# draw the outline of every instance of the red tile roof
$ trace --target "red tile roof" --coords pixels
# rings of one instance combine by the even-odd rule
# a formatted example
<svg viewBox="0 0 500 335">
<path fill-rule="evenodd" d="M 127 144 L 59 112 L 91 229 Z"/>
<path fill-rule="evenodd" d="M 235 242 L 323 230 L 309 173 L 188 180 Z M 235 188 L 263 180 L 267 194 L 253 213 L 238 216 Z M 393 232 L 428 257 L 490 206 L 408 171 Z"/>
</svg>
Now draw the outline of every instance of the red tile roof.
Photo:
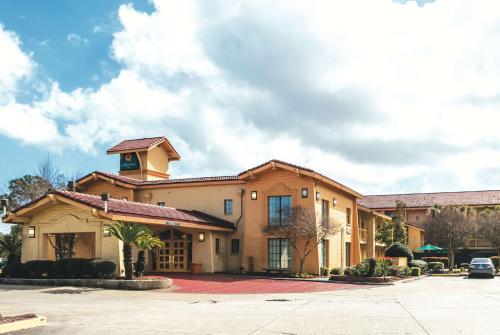
<svg viewBox="0 0 500 335">
<path fill-rule="evenodd" d="M 114 199 L 108 200 L 108 213 L 137 217 L 156 219 L 172 220 L 176 220 L 227 228 L 234 228 L 234 223 L 217 218 L 208 214 L 194 210 L 178 209 L 122 200 Z M 56 190 L 52 193 L 97 209 L 104 210 L 104 201 L 98 196 L 75 192 Z"/>
<path fill-rule="evenodd" d="M 362 194 L 359 193 L 350 188 L 345 185 L 338 182 L 322 174 L 315 171 L 315 170 L 297 165 L 276 159 L 273 159 L 269 161 L 244 171 L 237 175 L 240 177 L 250 172 L 258 169 L 263 167 L 267 165 L 276 164 L 286 165 L 286 166 L 313 174 L 314 178 L 318 179 L 322 181 L 326 181 L 325 180 L 346 192 L 354 195 L 357 197 L 362 197 Z"/>
<path fill-rule="evenodd" d="M 377 195 L 368 195 L 357 202 L 364 206 L 373 209 L 388 209 L 396 207 L 396 201 L 400 200 L 405 202 L 408 208 L 424 208 L 431 207 L 436 204 L 445 205 L 495 205 L 500 204 L 500 190 L 487 190 L 483 191 L 444 192 L 428 193 L 399 194 Z"/>
<path fill-rule="evenodd" d="M 184 178 L 161 180 L 152 180 L 148 181 L 124 176 L 114 173 L 98 171 L 95 171 L 96 174 L 125 183 L 126 184 L 137 186 L 156 185 L 164 185 L 186 183 L 209 182 L 226 181 L 239 180 L 238 176 L 222 176 L 200 177 Z M 84 179 L 85 179 L 92 175 L 91 173 L 77 180 L 77 183 Z"/>
<path fill-rule="evenodd" d="M 166 140 L 166 137 L 150 137 L 152 138 L 133 139 L 129 140 L 125 140 L 107 150 L 107 153 L 111 153 L 124 151 L 131 150 L 147 150 L 157 145 Z"/>
</svg>

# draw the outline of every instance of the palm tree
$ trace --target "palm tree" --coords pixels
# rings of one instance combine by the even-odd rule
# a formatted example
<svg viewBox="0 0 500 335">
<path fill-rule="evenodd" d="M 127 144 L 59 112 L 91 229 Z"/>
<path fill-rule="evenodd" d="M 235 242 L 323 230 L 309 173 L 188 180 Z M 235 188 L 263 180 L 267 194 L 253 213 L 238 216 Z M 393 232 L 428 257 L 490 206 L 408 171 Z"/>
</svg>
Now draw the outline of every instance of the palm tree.
<svg viewBox="0 0 500 335">
<path fill-rule="evenodd" d="M 14 262 L 18 260 L 21 252 L 22 241 L 17 234 L 9 234 L 3 236 L 0 240 L 0 256 L 7 257 L 7 263 L 9 264 Z"/>
<path fill-rule="evenodd" d="M 164 247 L 165 244 L 159 238 L 155 237 L 148 233 L 143 233 L 145 234 L 141 234 L 135 242 L 139 250 L 135 270 L 135 275 L 142 277 L 145 270 L 145 250 L 150 250 L 156 247 Z"/>
<path fill-rule="evenodd" d="M 132 249 L 132 244 L 137 242 L 138 237 L 146 233 L 150 233 L 149 229 L 144 225 L 125 222 L 120 221 L 110 226 L 110 231 L 112 235 L 113 235 L 123 242 L 123 252 L 125 271 L 125 275 L 127 280 L 131 280 L 133 276 Z"/>
</svg>

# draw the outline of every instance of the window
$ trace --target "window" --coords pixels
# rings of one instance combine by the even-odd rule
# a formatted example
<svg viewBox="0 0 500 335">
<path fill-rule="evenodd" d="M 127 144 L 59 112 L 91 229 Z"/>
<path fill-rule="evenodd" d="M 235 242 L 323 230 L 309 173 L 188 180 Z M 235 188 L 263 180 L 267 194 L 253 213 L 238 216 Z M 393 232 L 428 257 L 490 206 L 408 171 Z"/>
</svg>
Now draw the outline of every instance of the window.
<svg viewBox="0 0 500 335">
<path fill-rule="evenodd" d="M 224 200 L 224 214 L 227 215 L 232 215 L 233 213 L 233 200 L 231 199 L 228 199 Z"/>
<path fill-rule="evenodd" d="M 157 206 L 164 207 L 165 207 L 165 202 L 157 202 Z"/>
<path fill-rule="evenodd" d="M 215 241 L 215 252 L 216 254 L 220 254 L 221 253 L 220 238 L 216 238 Z"/>
<path fill-rule="evenodd" d="M 268 222 L 269 226 L 284 226 L 290 224 L 291 204 L 291 196 L 269 196 L 268 199 Z"/>
<path fill-rule="evenodd" d="M 322 222 L 323 224 L 327 222 L 329 219 L 329 202 L 326 200 L 322 200 Z"/>
<path fill-rule="evenodd" d="M 351 223 L 351 210 L 350 208 L 346 208 L 346 221 L 347 225 L 350 225 Z"/>
<path fill-rule="evenodd" d="M 416 219 L 416 221 L 419 221 L 419 216 L 417 214 Z"/>
<path fill-rule="evenodd" d="M 238 239 L 231 239 L 231 254 L 236 255 L 238 255 L 240 251 L 240 240 Z"/>
<path fill-rule="evenodd" d="M 292 263 L 291 254 L 291 247 L 290 240 L 286 239 L 268 239 L 268 267 L 271 268 L 282 269 L 291 268 Z"/>
<path fill-rule="evenodd" d="M 321 251 L 322 257 L 321 261 L 322 263 L 322 267 L 327 268 L 328 268 L 328 263 L 329 240 L 322 240 L 321 247 Z"/>
</svg>

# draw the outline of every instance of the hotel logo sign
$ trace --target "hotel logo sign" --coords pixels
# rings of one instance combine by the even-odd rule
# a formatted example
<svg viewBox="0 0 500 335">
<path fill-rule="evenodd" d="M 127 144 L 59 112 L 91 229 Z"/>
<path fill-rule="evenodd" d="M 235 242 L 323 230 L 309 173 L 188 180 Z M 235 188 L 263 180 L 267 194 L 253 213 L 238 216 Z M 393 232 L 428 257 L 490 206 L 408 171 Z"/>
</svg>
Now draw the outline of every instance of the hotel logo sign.
<svg viewBox="0 0 500 335">
<path fill-rule="evenodd" d="M 140 167 L 138 158 L 136 153 L 124 153 L 120 155 L 120 170 L 123 171 L 134 170 L 138 170 Z"/>
</svg>

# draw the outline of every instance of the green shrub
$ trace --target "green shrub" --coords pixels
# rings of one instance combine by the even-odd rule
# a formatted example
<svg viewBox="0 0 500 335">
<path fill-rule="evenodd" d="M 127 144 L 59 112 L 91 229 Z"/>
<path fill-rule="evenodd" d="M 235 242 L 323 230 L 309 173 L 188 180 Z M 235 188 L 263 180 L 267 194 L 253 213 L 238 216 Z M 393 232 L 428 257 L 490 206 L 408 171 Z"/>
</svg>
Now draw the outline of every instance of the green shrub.
<svg viewBox="0 0 500 335">
<path fill-rule="evenodd" d="M 393 261 L 391 259 L 387 258 L 379 258 L 377 260 L 375 272 L 375 276 L 378 277 L 385 277 L 389 275 L 389 268 L 393 265 Z"/>
<path fill-rule="evenodd" d="M 417 277 L 421 275 L 421 268 L 419 267 L 411 267 L 410 270 L 410 275 L 413 276 Z"/>
<path fill-rule="evenodd" d="M 389 267 L 389 274 L 390 276 L 401 277 L 407 277 L 410 273 L 408 268 L 406 267 L 393 265 Z"/>
<path fill-rule="evenodd" d="M 9 264 L 4 267 L 5 273 L 6 276 L 12 278 L 28 278 L 32 277 L 32 273 L 29 267 L 22 263 L 18 262 L 14 262 Z"/>
<path fill-rule="evenodd" d="M 33 260 L 25 263 L 25 266 L 29 269 L 31 277 L 34 278 L 42 278 L 49 275 L 53 266 L 54 266 L 54 261 L 48 260 Z"/>
<path fill-rule="evenodd" d="M 496 269 L 499 269 L 500 267 L 500 256 L 493 256 L 489 258 L 492 260 L 492 261 Z"/>
<path fill-rule="evenodd" d="M 95 259 L 90 262 L 92 270 L 92 273 L 98 278 L 110 279 L 115 277 L 117 268 L 117 266 L 115 262 L 108 260 L 99 259 Z"/>
<path fill-rule="evenodd" d="M 332 268 L 330 272 L 331 275 L 344 275 L 344 269 L 340 268 Z"/>
<path fill-rule="evenodd" d="M 428 267 L 428 263 L 422 260 L 413 260 L 408 264 L 410 268 L 412 267 L 416 267 L 420 268 L 422 273 L 427 271 Z"/>
<path fill-rule="evenodd" d="M 321 275 L 324 276 L 328 276 L 329 272 L 329 269 L 325 267 L 321 267 L 320 270 Z"/>
<path fill-rule="evenodd" d="M 391 245 L 385 250 L 385 256 L 390 257 L 406 257 L 408 261 L 409 262 L 413 260 L 413 254 L 409 248 L 405 245 L 399 242 L 396 242 Z"/>
<path fill-rule="evenodd" d="M 443 272 L 445 268 L 443 263 L 441 262 L 429 262 L 428 265 L 430 271 L 435 272 Z"/>
<path fill-rule="evenodd" d="M 66 271 L 68 276 L 72 278 L 87 278 L 94 277 L 93 270 L 90 259 L 75 258 L 73 259 L 68 259 L 66 263 Z"/>
<path fill-rule="evenodd" d="M 377 261 L 375 258 L 369 258 L 371 259 L 366 259 L 362 262 L 365 263 L 368 268 L 368 270 L 366 276 L 369 277 L 374 277 L 376 269 Z"/>
<path fill-rule="evenodd" d="M 468 269 L 469 267 L 469 263 L 461 263 L 460 266 L 461 268 Z"/>
<path fill-rule="evenodd" d="M 432 262 L 440 262 L 444 264 L 445 268 L 449 268 L 449 262 L 447 257 L 422 257 L 421 260 L 423 260 L 429 263 Z"/>
<path fill-rule="evenodd" d="M 367 274 L 369 269 L 369 265 L 366 263 L 362 263 L 355 265 L 350 266 L 345 269 L 345 273 L 350 276 L 355 277 L 366 277 Z"/>
<path fill-rule="evenodd" d="M 461 269 L 455 268 L 457 269 L 452 269 L 452 273 L 460 273 L 464 271 Z"/>
</svg>

